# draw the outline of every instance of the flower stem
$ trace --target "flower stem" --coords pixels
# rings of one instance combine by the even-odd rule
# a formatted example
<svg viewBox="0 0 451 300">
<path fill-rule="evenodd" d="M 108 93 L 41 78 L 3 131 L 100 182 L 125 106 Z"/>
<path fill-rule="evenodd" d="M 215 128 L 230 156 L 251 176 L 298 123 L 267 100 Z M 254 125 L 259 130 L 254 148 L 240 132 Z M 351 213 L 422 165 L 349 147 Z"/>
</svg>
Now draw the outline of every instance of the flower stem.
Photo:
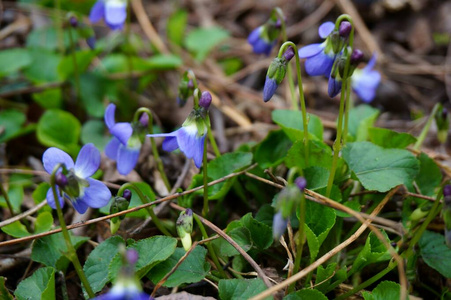
<svg viewBox="0 0 451 300">
<path fill-rule="evenodd" d="M 208 188 L 207 159 L 207 139 L 205 139 L 204 142 L 203 161 L 202 166 L 203 164 L 203 182 L 204 186 L 203 191 L 203 199 L 204 197 L 203 205 L 203 209 L 202 214 L 204 218 L 207 218 L 209 209 L 208 206 Z"/>
<path fill-rule="evenodd" d="M 351 86 L 350 82 L 350 78 L 347 79 L 346 90 L 346 95 L 345 114 L 344 122 L 343 135 L 343 139 L 342 144 L 343 142 L 343 147 L 346 145 L 348 133 L 349 113 L 351 107 L 350 94 Z"/>
<path fill-rule="evenodd" d="M 159 155 L 157 147 L 155 141 L 153 137 L 150 137 L 151 146 L 153 154 L 157 167 L 157 168 L 166 187 L 169 192 L 171 190 L 171 186 L 164 170 L 164 167 L 161 159 Z M 141 113 L 145 113 L 148 115 L 149 119 L 148 126 L 148 130 L 149 134 L 153 134 L 153 117 L 152 113 L 149 109 L 145 108 L 139 108 L 135 113 L 133 121 L 138 123 L 138 118 Z"/>
<path fill-rule="evenodd" d="M 220 157 L 221 155 L 221 154 L 216 142 L 211 129 L 211 123 L 210 118 L 208 112 L 206 116 L 206 121 L 208 130 L 207 132 L 210 142 L 211 145 L 216 156 L 216 157 Z"/>
<path fill-rule="evenodd" d="M 81 94 L 80 75 L 78 64 L 76 56 L 75 42 L 73 37 L 72 28 L 68 28 L 69 34 L 69 39 L 71 50 L 71 54 L 73 63 L 74 73 L 74 77 L 76 93 L 76 101 L 78 102 Z"/>
<path fill-rule="evenodd" d="M 433 109 L 428 119 L 413 148 L 415 150 L 419 150 L 426 137 L 431 125 L 435 115 L 440 105 L 438 102 L 433 108 Z"/>
<path fill-rule="evenodd" d="M 223 278 L 227 278 L 227 276 L 220 263 L 215 252 L 215 251 L 210 242 L 207 242 L 206 245 L 207 248 L 211 257 L 219 272 Z M 199 218 L 196 214 L 192 214 L 196 222 L 197 223 L 202 234 L 203 239 L 208 239 L 209 237 L 205 229 L 205 228 Z"/>
<path fill-rule="evenodd" d="M 0 183 L 0 194 L 2 194 L 3 195 L 6 202 L 12 218 L 13 216 L 14 218 L 15 214 L 12 205 L 10 201 L 9 196 L 5 189 L 4 190 L 3 184 Z"/>
<path fill-rule="evenodd" d="M 305 212 L 306 206 L 304 194 L 302 191 L 302 195 L 300 201 L 299 225 L 298 235 L 296 241 L 296 253 L 294 265 L 293 270 L 293 275 L 299 272 L 305 239 L 305 234 L 304 236 L 305 230 L 304 231 L 305 221 Z M 289 293 L 293 291 L 295 286 L 295 283 L 294 283 L 290 285 L 288 289 Z"/>
<path fill-rule="evenodd" d="M 133 183 L 124 183 L 120 188 L 117 194 L 122 195 L 125 189 L 129 189 L 130 188 L 134 190 L 137 194 L 143 204 L 151 203 L 150 202 L 148 198 L 148 197 L 143 194 L 140 189 L 136 187 Z M 158 217 L 153 210 L 153 206 L 149 207 L 146 207 L 147 212 L 148 212 L 152 219 L 152 220 L 157 228 L 164 234 L 171 237 L 173 236 L 164 226 Z"/>
<path fill-rule="evenodd" d="M 301 107 L 303 122 L 304 139 L 305 157 L 305 162 L 307 167 L 309 163 L 309 151 L 308 120 L 303 90 L 302 80 L 301 76 L 300 61 L 298 53 L 297 48 L 293 42 L 287 40 L 280 48 L 278 55 L 279 59 L 283 54 L 287 47 L 291 46 L 295 52 L 296 66 L 298 85 L 299 93 L 300 97 Z"/>
<path fill-rule="evenodd" d="M 50 180 L 52 190 L 55 201 L 55 203 L 57 210 L 57 214 L 60 224 L 62 233 L 65 240 L 68 252 L 67 256 L 71 262 L 72 262 L 77 273 L 89 297 L 91 298 L 95 297 L 91 287 L 83 270 L 77 255 L 74 247 L 72 244 L 69 233 L 66 226 L 59 199 L 56 188 L 56 183 L 55 179 L 57 171 L 62 167 L 62 164 L 58 164 L 54 169 L 51 175 Z"/>
</svg>

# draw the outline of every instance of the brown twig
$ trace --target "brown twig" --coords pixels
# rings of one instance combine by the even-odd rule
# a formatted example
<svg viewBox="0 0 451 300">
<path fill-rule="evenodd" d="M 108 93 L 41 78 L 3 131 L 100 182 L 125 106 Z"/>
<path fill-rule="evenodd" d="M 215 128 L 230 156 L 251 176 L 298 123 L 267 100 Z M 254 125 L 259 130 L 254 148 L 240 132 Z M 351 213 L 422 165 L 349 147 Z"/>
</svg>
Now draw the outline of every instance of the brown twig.
<svg viewBox="0 0 451 300">
<path fill-rule="evenodd" d="M 209 221 L 205 219 L 199 215 L 197 215 L 201 222 L 207 226 L 214 231 L 230 244 L 244 257 L 255 270 L 262 279 L 266 286 L 269 288 L 273 285 L 271 283 L 268 279 L 266 275 L 256 262 L 230 237 L 223 231 L 215 225 Z M 170 203 L 170 206 L 178 210 L 183 211 L 186 209 L 173 203 Z"/>
<path fill-rule="evenodd" d="M 0 228 L 20 220 L 23 218 L 33 214 L 45 205 L 47 204 L 47 200 L 44 200 L 36 206 L 24 212 L 13 217 L 0 222 Z"/>
</svg>

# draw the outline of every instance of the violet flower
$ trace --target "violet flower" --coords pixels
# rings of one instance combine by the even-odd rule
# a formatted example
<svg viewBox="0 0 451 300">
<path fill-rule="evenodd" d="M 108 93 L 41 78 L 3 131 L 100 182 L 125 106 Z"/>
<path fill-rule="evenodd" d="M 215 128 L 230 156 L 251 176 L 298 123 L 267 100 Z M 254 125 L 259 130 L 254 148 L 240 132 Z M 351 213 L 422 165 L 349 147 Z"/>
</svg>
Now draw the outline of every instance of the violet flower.
<svg viewBox="0 0 451 300">
<path fill-rule="evenodd" d="M 119 173 L 123 175 L 127 175 L 133 170 L 137 163 L 142 145 L 140 134 L 147 125 L 148 117 L 144 112 L 140 119 L 139 124 L 134 124 L 125 122 L 115 123 L 115 116 L 116 104 L 109 104 L 105 111 L 104 119 L 107 126 L 113 137 L 105 148 L 105 154 L 111 159 L 117 161 L 117 168 Z"/>
<path fill-rule="evenodd" d="M 207 112 L 206 108 L 203 107 L 193 110 L 183 124 L 181 128 L 173 132 L 164 134 L 148 134 L 149 137 L 165 137 L 162 146 L 163 150 L 170 152 L 179 149 L 184 153 L 186 157 L 190 159 L 192 158 L 197 168 L 200 168 L 202 164 L 202 160 L 204 149 L 204 142 L 207 132 L 206 114 Z"/>
<path fill-rule="evenodd" d="M 305 65 L 305 69 L 307 73 L 311 76 L 318 76 L 323 75 L 329 77 L 335 58 L 335 54 L 333 50 L 333 46 L 328 38 L 335 28 L 335 24 L 331 22 L 325 22 L 319 27 L 318 32 L 320 37 L 327 40 L 322 43 L 311 44 L 301 48 L 298 52 L 300 58 L 306 58 Z"/>
<path fill-rule="evenodd" d="M 271 52 L 272 48 L 273 48 L 277 41 L 277 39 L 272 40 L 270 39 L 269 38 L 265 28 L 265 25 L 262 25 L 253 30 L 248 37 L 248 42 L 253 48 L 253 52 L 257 54 L 264 54 L 268 56 Z"/>
<path fill-rule="evenodd" d="M 50 175 L 58 164 L 63 164 L 65 169 L 57 174 L 57 183 L 62 185 L 56 188 L 61 207 L 64 206 L 64 198 L 70 200 L 75 209 L 82 214 L 86 211 L 88 207 L 96 208 L 100 208 L 107 205 L 111 197 L 111 193 L 107 187 L 100 181 L 90 178 L 97 170 L 100 164 L 100 153 L 93 144 L 87 144 L 80 150 L 75 164 L 71 157 L 66 152 L 54 147 L 48 149 L 44 152 L 42 160 L 45 169 Z M 52 187 L 47 192 L 47 200 L 49 205 L 56 210 L 56 205 Z M 63 198 L 59 195 L 61 190 Z"/>
<path fill-rule="evenodd" d="M 92 24 L 104 19 L 106 24 L 113 30 L 120 30 L 123 28 L 127 15 L 127 0 L 98 0 L 91 9 L 89 18 Z"/>
<path fill-rule="evenodd" d="M 362 101 L 368 103 L 372 101 L 376 95 L 376 91 L 381 79 L 381 76 L 379 72 L 373 69 L 375 65 L 376 61 L 376 57 L 374 54 L 364 69 L 358 69 L 354 70 L 353 76 L 351 78 L 351 84 L 352 88 Z"/>
</svg>

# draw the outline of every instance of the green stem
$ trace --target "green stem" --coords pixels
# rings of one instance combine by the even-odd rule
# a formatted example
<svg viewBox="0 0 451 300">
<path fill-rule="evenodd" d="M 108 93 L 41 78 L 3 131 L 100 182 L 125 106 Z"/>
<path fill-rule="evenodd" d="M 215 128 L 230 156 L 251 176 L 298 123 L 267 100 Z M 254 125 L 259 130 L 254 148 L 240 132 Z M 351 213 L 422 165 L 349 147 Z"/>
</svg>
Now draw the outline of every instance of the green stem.
<svg viewBox="0 0 451 300">
<path fill-rule="evenodd" d="M 413 148 L 415 150 L 419 150 L 421 146 L 424 141 L 427 134 L 429 130 L 435 115 L 440 105 L 438 102 L 434 107 L 428 119 Z"/>
<path fill-rule="evenodd" d="M 203 161 L 203 182 L 204 186 L 203 191 L 203 209 L 202 214 L 204 218 L 207 218 L 209 209 L 208 206 L 208 188 L 207 159 L 207 139 L 205 139 L 204 142 Z"/>
<path fill-rule="evenodd" d="M 208 130 L 207 132 L 210 143 L 217 158 L 221 156 L 221 154 L 216 142 L 211 129 L 211 123 L 210 118 L 208 113 L 207 112 L 206 121 Z"/>
<path fill-rule="evenodd" d="M 5 189 L 4 190 L 3 184 L 0 183 L 0 192 L 4 197 L 6 202 L 12 218 L 13 216 L 14 218 L 15 214 L 12 205 L 10 201 L 9 196 Z"/>
<path fill-rule="evenodd" d="M 208 243 L 205 243 L 211 257 L 219 272 L 223 278 L 227 278 L 227 276 L 220 263 L 214 250 L 214 249 L 210 243 L 211 242 L 206 242 Z M 201 231 L 203 239 L 208 239 L 209 237 L 201 221 L 197 215 L 193 213 L 193 216 Z"/>
<path fill-rule="evenodd" d="M 296 66 L 298 85 L 299 93 L 300 97 L 301 107 L 303 122 L 304 139 L 305 157 L 305 162 L 307 167 L 309 163 L 309 146 L 308 125 L 308 121 L 305 102 L 303 90 L 299 55 L 297 55 L 297 48 L 293 42 L 287 40 L 280 48 L 278 55 L 279 59 L 283 54 L 287 47 L 291 46 L 295 52 Z"/>
<path fill-rule="evenodd" d="M 343 147 L 346 145 L 348 133 L 349 113 L 351 107 L 350 102 L 350 93 L 351 87 L 350 83 L 350 79 L 351 78 L 347 79 L 346 90 L 346 96 L 345 113 L 344 124 L 343 133 L 343 137 L 342 144 L 343 142 Z"/>
<path fill-rule="evenodd" d="M 56 188 L 55 176 L 58 170 L 64 165 L 58 164 L 54 169 L 51 175 L 50 182 L 57 210 L 57 214 L 60 224 L 62 233 L 65 240 L 68 252 L 67 255 L 69 259 L 73 264 L 76 271 L 89 297 L 91 298 L 95 297 L 92 289 L 87 279 L 80 263 L 74 247 L 73 247 L 67 227 L 65 222 L 60 203 Z"/>
<path fill-rule="evenodd" d="M 63 24 L 61 16 L 61 0 L 54 0 L 55 8 L 56 8 L 55 13 L 55 20 L 57 31 L 57 39 L 58 49 L 61 55 L 62 54 L 63 54 L 65 50 L 64 47 L 64 39 Z"/>
<path fill-rule="evenodd" d="M 304 229 L 305 223 L 305 211 L 306 207 L 304 194 L 303 192 L 300 201 L 299 227 L 298 233 L 298 237 L 296 241 L 296 255 L 293 270 L 293 275 L 299 272 L 300 268 L 301 261 L 303 249 L 305 241 Z M 290 285 L 288 289 L 289 293 L 293 291 L 295 286 L 295 283 L 294 283 Z"/>
<path fill-rule="evenodd" d="M 138 188 L 132 183 L 125 183 L 119 189 L 117 194 L 122 196 L 125 189 L 133 189 L 137 194 L 143 204 L 145 204 L 150 203 L 149 199 L 141 192 L 139 188 Z M 158 217 L 154 212 L 152 207 L 146 207 L 147 212 L 148 212 L 152 219 L 152 220 L 157 228 L 164 234 L 171 237 L 173 236 L 164 226 Z"/>
<path fill-rule="evenodd" d="M 74 71 L 74 77 L 76 92 L 76 101 L 78 102 L 81 94 L 80 75 L 79 71 L 78 62 L 77 63 L 75 44 L 72 32 L 72 28 L 69 28 L 69 39 L 72 52 L 71 54 L 73 63 Z"/>
<path fill-rule="evenodd" d="M 162 161 L 159 155 L 157 147 L 155 141 L 153 137 L 150 137 L 151 146 L 153 154 L 157 167 L 157 168 L 166 187 L 169 192 L 171 190 L 171 186 L 164 170 L 164 166 Z M 148 115 L 149 119 L 148 126 L 148 130 L 149 134 L 153 134 L 153 117 L 152 113 L 149 109 L 145 108 L 139 108 L 135 113 L 133 121 L 138 122 L 139 115 L 142 113 L 146 113 Z"/>
</svg>

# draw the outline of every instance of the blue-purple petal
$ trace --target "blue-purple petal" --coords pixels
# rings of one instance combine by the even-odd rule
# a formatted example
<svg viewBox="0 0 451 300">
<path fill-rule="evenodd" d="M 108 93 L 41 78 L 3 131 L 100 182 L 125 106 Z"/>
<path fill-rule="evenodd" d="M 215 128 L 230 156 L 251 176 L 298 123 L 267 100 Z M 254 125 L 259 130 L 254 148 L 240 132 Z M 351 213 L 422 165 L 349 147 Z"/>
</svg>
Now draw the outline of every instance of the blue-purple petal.
<svg viewBox="0 0 451 300">
<path fill-rule="evenodd" d="M 177 138 L 172 136 L 168 136 L 170 137 L 166 137 L 162 144 L 163 151 L 164 150 L 170 152 L 171 152 L 179 148 L 179 146 L 177 142 Z"/>
<path fill-rule="evenodd" d="M 78 213 L 83 214 L 85 213 L 88 207 L 88 205 L 83 201 L 79 198 L 74 201 L 71 202 L 73 206 Z"/>
<path fill-rule="evenodd" d="M 120 145 L 118 152 L 117 159 L 117 169 L 120 174 L 125 175 L 129 174 L 134 168 L 136 165 L 139 157 L 140 151 L 140 149 L 136 149 L 128 148 L 124 145 Z"/>
<path fill-rule="evenodd" d="M 189 132 L 184 128 L 186 127 L 183 127 L 178 130 L 177 131 L 177 140 L 180 150 L 184 153 L 187 158 L 193 158 L 195 152 L 195 148 L 197 145 L 197 134 L 194 132 Z"/>
<path fill-rule="evenodd" d="M 335 25 L 334 23 L 329 21 L 330 22 L 326 22 L 319 26 L 318 31 L 319 36 L 324 39 L 327 38 L 334 29 Z"/>
<path fill-rule="evenodd" d="M 197 145 L 194 149 L 193 158 L 195 164 L 197 168 L 200 168 L 202 164 L 204 148 L 204 143 L 206 136 L 207 135 L 203 135 L 200 139 L 197 140 Z"/>
<path fill-rule="evenodd" d="M 86 178 L 92 176 L 96 172 L 100 165 L 101 156 L 99 151 L 91 142 L 82 147 L 78 155 L 75 165 L 74 169 L 77 176 L 82 178 Z"/>
<path fill-rule="evenodd" d="M 321 52 L 316 55 L 307 59 L 305 63 L 305 69 L 307 73 L 311 76 L 319 76 L 321 75 L 329 77 L 333 65 L 334 59 L 334 58 L 327 55 L 323 52 Z"/>
<path fill-rule="evenodd" d="M 278 212 L 274 215 L 273 220 L 273 227 L 272 225 L 273 232 L 273 236 L 275 240 L 279 240 L 280 238 L 284 233 L 287 227 L 288 221 L 288 219 L 284 219 L 282 216 L 281 212 Z"/>
<path fill-rule="evenodd" d="M 298 54 L 300 58 L 308 58 L 316 55 L 321 52 L 324 48 L 324 45 L 319 43 L 317 44 L 312 44 L 305 46 L 300 49 L 299 48 Z"/>
<path fill-rule="evenodd" d="M 359 97 L 363 101 L 367 103 L 371 102 L 374 98 L 376 94 L 377 88 L 381 80 L 381 76 L 379 72 L 374 70 L 368 72 L 364 69 L 359 73 L 355 73 L 352 79 L 352 87 L 354 91 Z"/>
<path fill-rule="evenodd" d="M 132 127 L 130 123 L 122 122 L 121 123 L 117 123 L 111 128 L 110 129 L 111 134 L 115 136 L 122 144 L 126 145 L 133 132 L 133 131 Z"/>
<path fill-rule="evenodd" d="M 89 18 L 90 20 L 90 22 L 95 23 L 99 21 L 104 17 L 105 7 L 103 0 L 98 0 L 91 9 Z"/>
<path fill-rule="evenodd" d="M 337 80 L 331 77 L 329 77 L 328 86 L 328 93 L 331 98 L 332 98 L 339 94 L 341 90 L 342 86 L 342 82 L 341 80 Z"/>
<path fill-rule="evenodd" d="M 252 31 L 248 38 L 249 45 L 250 44 L 253 48 L 253 52 L 257 54 L 264 54 L 268 56 L 270 53 L 276 42 L 277 41 L 267 41 L 260 36 L 261 32 L 263 29 L 262 25 Z"/>
<path fill-rule="evenodd" d="M 115 30 L 116 29 L 122 29 L 123 26 L 126 19 L 127 13 L 126 1 L 122 2 L 116 1 L 110 1 L 105 4 L 105 21 L 111 29 Z"/>
<path fill-rule="evenodd" d="M 249 34 L 249 35 L 247 39 L 249 44 L 253 45 L 258 39 L 261 39 L 260 34 L 264 27 L 260 26 L 256 28 Z"/>
<path fill-rule="evenodd" d="M 47 192 L 46 197 L 47 198 L 47 202 L 51 208 L 56 209 L 56 205 L 52 188 L 50 187 Z M 60 197 L 59 192 L 60 194 L 58 187 L 57 188 L 57 194 L 60 202 L 61 208 L 64 207 L 64 201 L 62 197 Z"/>
<path fill-rule="evenodd" d="M 112 103 L 108 105 L 105 111 L 104 118 L 106 124 L 108 128 L 109 129 L 110 129 L 116 124 L 115 121 L 115 113 L 116 105 Z"/>
<path fill-rule="evenodd" d="M 107 157 L 113 160 L 116 160 L 117 158 L 119 147 L 121 144 L 119 140 L 115 137 L 113 136 L 112 138 L 105 147 L 105 153 Z"/>
<path fill-rule="evenodd" d="M 110 191 L 105 184 L 100 181 L 90 178 L 88 178 L 89 187 L 84 189 L 84 194 L 81 200 L 83 202 L 88 206 L 94 208 L 100 208 L 106 206 L 110 200 L 112 195 Z"/>
<path fill-rule="evenodd" d="M 264 102 L 266 102 L 270 100 L 274 94 L 278 87 L 278 86 L 275 80 L 270 78 L 267 76 L 265 80 L 265 82 L 263 92 L 263 98 Z"/>
<path fill-rule="evenodd" d="M 72 158 L 65 152 L 57 148 L 53 147 L 51 147 L 44 152 L 42 160 L 43 162 L 44 169 L 50 174 L 52 173 L 56 165 L 60 164 L 60 163 L 65 165 L 67 169 L 70 169 L 74 167 L 74 163 Z"/>
</svg>

